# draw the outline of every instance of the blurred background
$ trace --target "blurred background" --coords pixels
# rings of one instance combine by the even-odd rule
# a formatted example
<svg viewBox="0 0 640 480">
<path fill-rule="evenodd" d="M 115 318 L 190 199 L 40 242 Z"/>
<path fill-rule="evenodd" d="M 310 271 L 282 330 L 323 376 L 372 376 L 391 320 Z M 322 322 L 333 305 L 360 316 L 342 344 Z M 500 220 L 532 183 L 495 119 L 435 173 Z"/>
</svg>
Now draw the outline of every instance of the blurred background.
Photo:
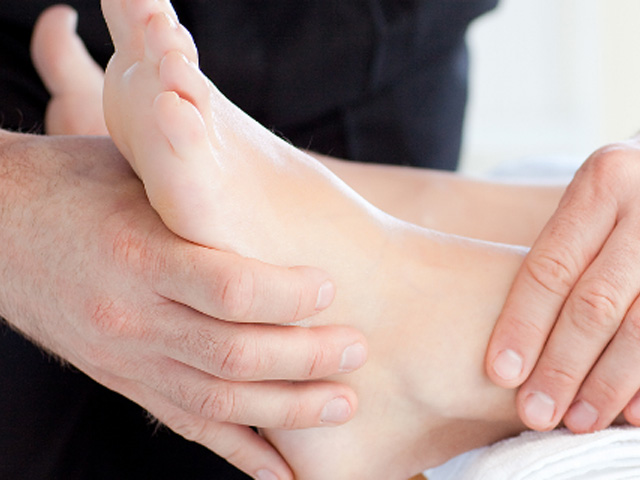
<svg viewBox="0 0 640 480">
<path fill-rule="evenodd" d="M 586 158 L 594 149 L 609 142 L 625 138 L 640 132 L 640 0 L 502 0 L 497 10 L 479 19 L 472 27 L 468 38 L 471 52 L 471 71 L 470 98 L 465 129 L 461 170 L 470 174 L 480 174 L 513 159 L 542 156 Z"/>
</svg>

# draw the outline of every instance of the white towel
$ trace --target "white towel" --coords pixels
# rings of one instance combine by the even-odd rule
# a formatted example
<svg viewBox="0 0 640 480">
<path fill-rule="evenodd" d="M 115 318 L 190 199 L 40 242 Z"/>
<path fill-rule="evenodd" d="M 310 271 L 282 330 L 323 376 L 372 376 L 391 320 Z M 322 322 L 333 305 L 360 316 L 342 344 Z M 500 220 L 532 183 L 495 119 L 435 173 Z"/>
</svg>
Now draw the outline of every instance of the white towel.
<svg viewBox="0 0 640 480">
<path fill-rule="evenodd" d="M 605 480 L 640 479 L 640 429 L 631 427 L 613 427 L 591 434 L 575 435 L 565 429 L 542 433 L 538 432 L 526 432 L 517 437 L 499 442 L 491 446 L 469 452 L 437 468 L 425 472 L 429 480 Z"/>
</svg>

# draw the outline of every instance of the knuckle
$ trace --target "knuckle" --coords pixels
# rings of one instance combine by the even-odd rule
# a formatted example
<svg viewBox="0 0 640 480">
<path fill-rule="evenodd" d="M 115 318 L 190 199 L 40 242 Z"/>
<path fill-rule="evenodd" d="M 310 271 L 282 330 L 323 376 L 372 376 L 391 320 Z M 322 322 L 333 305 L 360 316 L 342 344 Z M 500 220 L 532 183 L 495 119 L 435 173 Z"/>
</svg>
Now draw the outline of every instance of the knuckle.
<svg viewBox="0 0 640 480">
<path fill-rule="evenodd" d="M 618 309 L 618 302 L 610 287 L 604 282 L 598 281 L 578 291 L 571 297 L 568 309 L 573 327 L 587 336 L 591 336 L 595 333 L 607 334 L 611 334 L 618 328 L 619 322 L 617 313 Z"/>
<path fill-rule="evenodd" d="M 249 318 L 253 308 L 256 294 L 256 286 L 254 273 L 250 268 L 234 265 L 222 270 L 221 275 L 220 300 L 222 312 L 227 320 L 241 320 Z"/>
<path fill-rule="evenodd" d="M 299 427 L 303 418 L 303 414 L 305 409 L 301 403 L 296 403 L 289 406 L 283 419 L 282 423 L 281 428 L 290 430 Z"/>
<path fill-rule="evenodd" d="M 565 365 L 559 367 L 554 364 L 552 365 L 546 365 L 539 367 L 539 373 L 542 378 L 542 383 L 553 386 L 555 388 L 562 390 L 568 390 L 580 383 L 580 377 L 577 372 Z"/>
<path fill-rule="evenodd" d="M 537 342 L 543 342 L 548 337 L 549 333 L 543 326 L 537 323 L 535 317 L 527 316 L 511 316 L 507 318 L 509 322 L 508 326 L 509 332 L 513 332 L 517 335 L 513 337 L 526 345 L 532 345 L 537 338 Z M 526 338 L 526 342 L 522 341 Z"/>
<path fill-rule="evenodd" d="M 527 259 L 524 264 L 526 271 L 537 285 L 557 296 L 564 296 L 566 292 L 572 288 L 575 276 L 574 269 L 569 266 L 565 259 L 571 257 L 564 255 L 558 255 L 559 249 L 555 252 L 551 252 L 541 251 Z"/>
<path fill-rule="evenodd" d="M 135 229 L 131 228 L 128 224 L 116 232 L 112 241 L 112 256 L 117 264 L 129 268 L 133 268 L 137 271 L 144 271 L 146 267 L 150 264 L 149 259 L 151 252 L 148 246 L 148 240 L 136 233 Z"/>
<path fill-rule="evenodd" d="M 228 422 L 238 417 L 239 411 L 239 405 L 237 397 L 233 389 L 219 386 L 213 389 L 206 389 L 199 395 L 195 396 L 192 402 L 192 410 L 201 417 L 220 422 Z"/>
<path fill-rule="evenodd" d="M 639 312 L 634 314 L 630 314 L 625 321 L 623 333 L 631 343 L 635 346 L 640 346 L 640 316 Z"/>
<path fill-rule="evenodd" d="M 126 336 L 132 332 L 131 321 L 130 314 L 124 309 L 111 300 L 107 299 L 97 301 L 94 305 L 89 315 L 89 321 L 94 331 L 98 336 L 117 337 L 121 337 Z"/>
<path fill-rule="evenodd" d="M 261 357 L 257 352 L 255 343 L 246 336 L 242 338 L 233 337 L 219 344 L 215 357 L 217 364 L 218 375 L 229 380 L 250 380 L 256 377 L 260 369 L 262 361 Z M 252 343 L 255 346 L 251 347 Z"/>
<path fill-rule="evenodd" d="M 629 145 L 623 142 L 619 142 L 602 147 L 592 154 L 586 162 L 581 170 L 582 174 L 587 177 L 587 181 L 592 188 L 590 190 L 594 198 L 600 200 L 614 197 L 629 184 L 633 174 L 634 165 L 637 161 L 632 161 L 631 148 Z"/>
<path fill-rule="evenodd" d="M 316 349 L 313 353 L 309 355 L 307 362 L 308 367 L 306 369 L 306 373 L 308 378 L 314 378 L 322 375 L 322 367 L 324 363 L 325 355 L 324 351 L 321 349 Z"/>
<path fill-rule="evenodd" d="M 247 454 L 247 447 L 243 444 L 235 444 L 230 447 L 228 445 L 226 451 L 222 453 L 225 459 L 230 463 L 237 466 L 244 465 L 248 461 Z"/>
<path fill-rule="evenodd" d="M 597 407 L 606 408 L 618 407 L 621 399 L 620 387 L 615 385 L 604 376 L 598 376 L 592 379 L 593 384 L 589 386 L 590 391 L 588 395 L 594 398 L 593 404 Z"/>
<path fill-rule="evenodd" d="M 171 429 L 188 440 L 199 443 L 203 443 L 207 436 L 207 424 L 203 419 L 182 412 L 179 414 L 174 414 L 166 417 L 164 423 Z"/>
</svg>

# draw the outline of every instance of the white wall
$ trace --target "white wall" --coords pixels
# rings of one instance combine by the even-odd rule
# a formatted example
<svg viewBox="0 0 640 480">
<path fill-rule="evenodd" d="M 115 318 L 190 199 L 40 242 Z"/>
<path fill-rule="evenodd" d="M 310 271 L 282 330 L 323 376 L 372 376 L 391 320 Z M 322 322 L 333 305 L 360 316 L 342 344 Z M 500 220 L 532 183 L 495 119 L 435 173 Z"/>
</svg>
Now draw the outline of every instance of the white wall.
<svg viewBox="0 0 640 480">
<path fill-rule="evenodd" d="M 640 0 L 502 0 L 498 10 L 483 17 L 472 26 L 469 37 L 472 58 L 471 71 L 471 93 L 463 146 L 462 171 L 478 174 L 513 158 L 543 155 L 575 155 L 586 158 L 594 149 L 608 142 L 627 137 L 640 131 Z"/>
</svg>

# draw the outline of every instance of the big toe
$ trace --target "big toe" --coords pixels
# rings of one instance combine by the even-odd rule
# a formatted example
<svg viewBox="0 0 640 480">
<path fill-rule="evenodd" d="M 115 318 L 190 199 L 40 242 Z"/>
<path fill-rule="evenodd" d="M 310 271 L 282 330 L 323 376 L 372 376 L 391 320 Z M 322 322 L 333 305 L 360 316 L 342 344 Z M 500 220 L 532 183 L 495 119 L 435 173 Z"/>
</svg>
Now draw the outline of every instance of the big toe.
<svg viewBox="0 0 640 480">
<path fill-rule="evenodd" d="M 85 91 L 101 91 L 103 80 L 103 71 L 95 62 L 76 33 L 77 19 L 77 13 L 70 7 L 63 5 L 57 5 L 46 10 L 39 18 L 34 29 L 31 48 L 34 65 L 50 93 L 54 96 L 70 92 Z"/>
</svg>

